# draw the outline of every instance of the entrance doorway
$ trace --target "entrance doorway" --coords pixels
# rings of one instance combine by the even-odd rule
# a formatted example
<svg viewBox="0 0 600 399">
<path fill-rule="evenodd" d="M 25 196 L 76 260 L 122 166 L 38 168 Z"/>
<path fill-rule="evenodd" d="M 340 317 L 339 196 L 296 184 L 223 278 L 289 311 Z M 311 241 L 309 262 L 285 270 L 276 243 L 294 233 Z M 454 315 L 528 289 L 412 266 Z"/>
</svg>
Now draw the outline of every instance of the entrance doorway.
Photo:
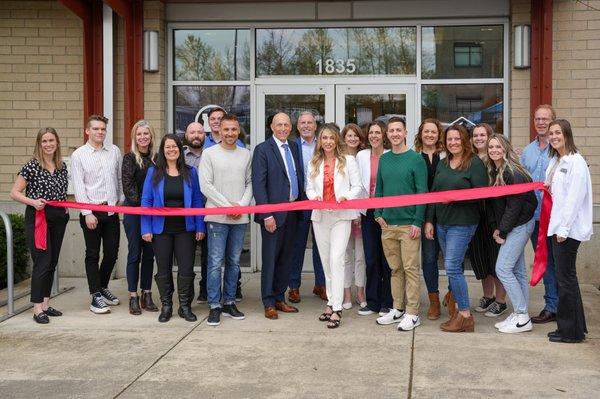
<svg viewBox="0 0 600 399">
<path fill-rule="evenodd" d="M 271 118 L 278 112 L 284 112 L 291 116 L 292 127 L 291 140 L 298 138 L 297 121 L 298 117 L 302 112 L 309 111 L 314 114 L 318 125 L 327 122 L 334 122 L 341 128 L 348 123 L 355 123 L 360 126 L 373 120 L 379 119 L 385 122 L 392 116 L 400 116 L 406 118 L 407 124 L 409 146 L 413 143 L 416 126 L 415 84 L 330 84 L 318 85 L 312 84 L 288 85 L 279 84 L 277 85 L 257 85 L 256 94 L 257 106 L 255 134 L 252 139 L 252 143 L 261 143 L 272 135 L 270 130 Z M 260 270 L 261 261 L 260 252 L 260 229 L 258 225 L 252 224 L 252 265 L 254 270 Z M 306 251 L 303 272 L 312 271 L 312 257 L 311 248 L 312 242 L 309 238 Z"/>
</svg>

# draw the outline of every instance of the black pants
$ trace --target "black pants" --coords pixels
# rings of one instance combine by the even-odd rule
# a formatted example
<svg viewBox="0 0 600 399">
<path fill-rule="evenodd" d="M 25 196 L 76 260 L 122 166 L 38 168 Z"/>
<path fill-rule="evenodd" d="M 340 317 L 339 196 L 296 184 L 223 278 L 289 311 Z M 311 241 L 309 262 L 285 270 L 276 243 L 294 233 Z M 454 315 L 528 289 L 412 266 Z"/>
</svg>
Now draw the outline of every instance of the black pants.
<svg viewBox="0 0 600 399">
<path fill-rule="evenodd" d="M 157 276 L 171 275 L 173 263 L 173 255 L 176 258 L 178 267 L 178 275 L 185 277 L 190 277 L 194 276 L 193 267 L 194 266 L 196 242 L 194 232 L 184 232 L 180 233 L 172 233 L 154 234 L 152 243 L 155 257 L 157 264 Z"/>
<path fill-rule="evenodd" d="M 368 209 L 366 216 L 362 214 L 361 221 L 363 242 L 366 268 L 366 280 L 365 293 L 369 309 L 377 313 L 383 308 L 392 308 L 393 304 L 393 300 L 391 294 L 391 272 L 383 251 L 381 239 L 381 227 L 374 219 L 374 210 Z"/>
<path fill-rule="evenodd" d="M 568 238 L 562 243 L 558 243 L 555 235 L 552 239 L 552 248 L 556 269 L 559 299 L 556 318 L 558 330 L 563 338 L 578 340 L 584 339 L 587 332 L 585 317 L 578 280 L 576 272 L 576 261 L 577 253 L 580 241 Z"/>
<path fill-rule="evenodd" d="M 109 215 L 104 212 L 93 212 L 98 221 L 96 229 L 91 230 L 87 227 L 84 216 L 80 214 L 80 224 L 82 228 L 86 247 L 85 254 L 85 264 L 89 290 L 91 294 L 99 292 L 101 288 L 107 288 L 114 267 L 118 256 L 118 252 L 120 235 L 120 226 L 118 214 Z M 100 264 L 100 249 L 101 245 L 103 252 L 102 261 Z"/>
<path fill-rule="evenodd" d="M 206 285 L 207 283 L 207 268 L 208 270 L 207 261 L 208 257 L 207 238 L 198 242 L 197 244 L 200 248 L 201 252 L 200 273 L 200 278 L 199 283 L 200 291 L 206 293 L 207 291 Z"/>
<path fill-rule="evenodd" d="M 32 258 L 33 264 L 31 279 L 31 303 L 42 303 L 45 297 L 50 297 L 54 274 L 58 261 L 64 235 L 69 218 L 69 216 L 65 209 L 48 206 L 45 207 L 45 211 L 47 226 L 47 246 L 46 250 L 40 250 L 35 247 L 34 231 L 35 229 L 35 219 L 36 209 L 28 205 L 25 212 L 25 227 L 27 244 Z"/>
</svg>

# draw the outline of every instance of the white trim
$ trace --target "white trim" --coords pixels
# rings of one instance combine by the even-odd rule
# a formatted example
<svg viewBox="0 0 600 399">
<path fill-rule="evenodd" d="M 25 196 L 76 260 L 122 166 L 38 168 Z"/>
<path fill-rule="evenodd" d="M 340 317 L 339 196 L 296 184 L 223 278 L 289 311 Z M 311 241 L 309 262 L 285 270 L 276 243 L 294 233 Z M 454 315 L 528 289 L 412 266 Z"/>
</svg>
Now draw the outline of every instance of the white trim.
<svg viewBox="0 0 600 399">
<path fill-rule="evenodd" d="M 105 117 L 109 119 L 106 131 L 105 144 L 113 144 L 114 110 L 113 99 L 114 91 L 113 82 L 114 78 L 113 67 L 113 10 L 107 5 L 103 3 L 103 113 Z M 90 115 L 85 115 L 86 118 Z"/>
<path fill-rule="evenodd" d="M 503 72 L 503 84 L 504 82 L 503 91 L 503 133 L 509 140 L 512 136 L 510 128 L 510 124 L 511 110 L 510 106 L 511 102 L 510 93 L 511 84 L 510 86 L 511 79 L 510 44 L 511 39 L 510 36 L 511 30 L 509 22 L 505 20 L 503 36 L 504 42 L 504 48 L 503 63 L 504 67 Z"/>
</svg>

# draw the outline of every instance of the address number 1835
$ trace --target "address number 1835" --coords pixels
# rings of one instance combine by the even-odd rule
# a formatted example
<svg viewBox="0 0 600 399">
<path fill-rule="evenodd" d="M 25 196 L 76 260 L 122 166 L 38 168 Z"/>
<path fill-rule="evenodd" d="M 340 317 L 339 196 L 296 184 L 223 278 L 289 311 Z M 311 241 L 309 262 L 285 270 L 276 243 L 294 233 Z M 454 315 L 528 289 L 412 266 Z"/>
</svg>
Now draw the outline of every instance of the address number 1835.
<svg viewBox="0 0 600 399">
<path fill-rule="evenodd" d="M 319 59 L 316 63 L 318 70 L 318 74 L 353 74 L 356 70 L 355 59 L 349 59 L 345 60 L 341 59 Z"/>
</svg>

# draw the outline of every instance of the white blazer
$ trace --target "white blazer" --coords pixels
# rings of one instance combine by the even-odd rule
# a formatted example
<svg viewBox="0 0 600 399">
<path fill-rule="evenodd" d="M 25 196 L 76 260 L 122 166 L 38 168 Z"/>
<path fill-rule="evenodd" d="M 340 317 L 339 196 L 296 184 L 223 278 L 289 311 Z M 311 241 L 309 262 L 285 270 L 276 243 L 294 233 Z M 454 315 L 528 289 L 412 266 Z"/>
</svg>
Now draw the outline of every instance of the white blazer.
<svg viewBox="0 0 600 399">
<path fill-rule="evenodd" d="M 362 190 L 362 186 L 357 163 L 355 157 L 350 155 L 345 155 L 346 163 L 344 174 L 340 173 L 336 164 L 334 171 L 334 192 L 337 201 L 343 197 L 349 200 L 360 198 Z M 319 168 L 319 172 L 315 177 L 310 176 L 310 171 L 307 172 L 307 180 L 306 195 L 309 200 L 313 200 L 318 197 L 323 197 L 324 166 L 322 162 Z M 358 216 L 357 210 L 340 210 L 336 212 L 336 216 L 343 220 L 355 220 Z M 313 210 L 311 220 L 318 222 L 321 220 L 322 210 Z"/>
<path fill-rule="evenodd" d="M 370 159 L 371 155 L 371 148 L 360 150 L 356 156 L 356 159 L 361 177 L 361 182 L 362 190 L 360 198 L 369 198 L 371 163 Z M 360 214 L 366 215 L 366 209 L 360 210 Z M 384 153 L 388 152 L 388 149 L 384 149 Z"/>
</svg>

